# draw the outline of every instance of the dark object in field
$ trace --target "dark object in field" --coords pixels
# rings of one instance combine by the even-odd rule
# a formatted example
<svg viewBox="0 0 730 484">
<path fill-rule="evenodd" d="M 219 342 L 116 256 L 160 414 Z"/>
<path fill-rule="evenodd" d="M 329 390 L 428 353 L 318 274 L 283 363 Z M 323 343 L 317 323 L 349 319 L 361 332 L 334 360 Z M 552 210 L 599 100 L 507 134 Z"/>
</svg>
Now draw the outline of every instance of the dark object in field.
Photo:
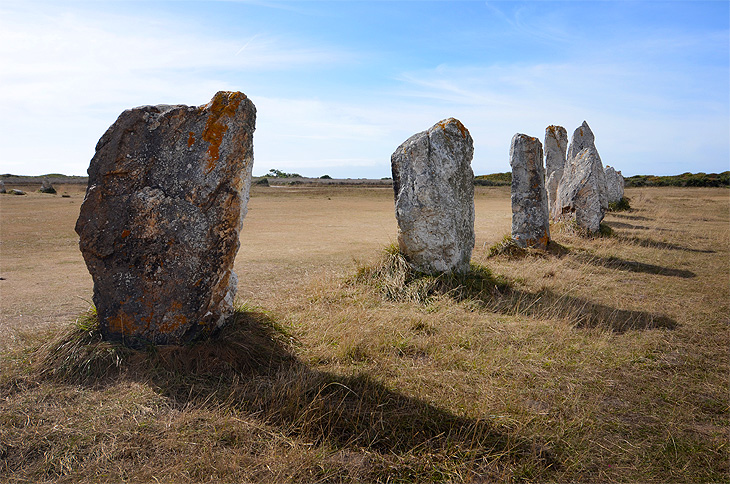
<svg viewBox="0 0 730 484">
<path fill-rule="evenodd" d="M 181 344 L 220 328 L 233 310 L 233 300 L 237 287 L 237 278 L 231 269 L 240 244 L 239 235 L 248 202 L 253 162 L 253 134 L 255 127 L 255 106 L 245 95 L 239 92 L 220 92 L 205 106 L 168 105 L 144 106 L 124 111 L 99 141 L 88 171 L 89 183 L 76 228 L 85 261 L 94 281 L 94 300 L 103 337 L 137 347 L 147 344 Z"/>
<path fill-rule="evenodd" d="M 56 194 L 57 193 L 56 189 L 52 186 L 51 182 L 47 179 L 43 179 L 41 188 L 39 190 L 40 193 L 52 194 Z"/>
</svg>

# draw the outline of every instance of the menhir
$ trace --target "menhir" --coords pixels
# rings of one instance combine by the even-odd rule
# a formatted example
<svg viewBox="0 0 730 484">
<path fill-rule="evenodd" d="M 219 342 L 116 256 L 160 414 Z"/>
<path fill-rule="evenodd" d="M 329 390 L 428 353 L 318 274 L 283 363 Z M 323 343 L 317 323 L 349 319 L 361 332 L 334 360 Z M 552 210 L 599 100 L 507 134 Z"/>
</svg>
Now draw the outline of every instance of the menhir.
<svg viewBox="0 0 730 484">
<path fill-rule="evenodd" d="M 256 112 L 253 103 L 241 92 L 218 92 L 208 104 L 198 107 L 179 105 L 144 106 L 124 111 L 99 141 L 88 171 L 89 183 L 76 226 L 83 255 L 94 282 L 94 300 L 103 337 L 136 347 L 148 344 L 181 344 L 199 336 L 209 334 L 221 326 L 232 312 L 238 279 L 231 269 L 240 244 L 239 235 L 248 202 L 253 162 L 253 136 Z"/>
</svg>

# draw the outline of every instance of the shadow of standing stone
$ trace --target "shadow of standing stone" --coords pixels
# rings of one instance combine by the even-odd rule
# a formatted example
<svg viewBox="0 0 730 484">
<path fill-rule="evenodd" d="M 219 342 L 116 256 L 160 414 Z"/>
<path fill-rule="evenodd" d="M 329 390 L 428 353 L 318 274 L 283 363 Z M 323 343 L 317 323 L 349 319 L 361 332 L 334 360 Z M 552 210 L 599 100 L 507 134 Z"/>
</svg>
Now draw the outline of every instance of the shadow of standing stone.
<svg viewBox="0 0 730 484">
<path fill-rule="evenodd" d="M 205 106 L 168 105 L 144 106 L 124 111 L 99 141 L 88 171 L 89 183 L 76 226 L 84 259 L 94 281 L 94 299 L 103 337 L 134 347 L 146 344 L 180 344 L 218 329 L 232 312 L 238 279 L 231 269 L 240 244 L 239 235 L 248 202 L 253 162 L 253 134 L 255 127 L 255 106 L 245 95 L 239 92 L 220 92 Z"/>
</svg>

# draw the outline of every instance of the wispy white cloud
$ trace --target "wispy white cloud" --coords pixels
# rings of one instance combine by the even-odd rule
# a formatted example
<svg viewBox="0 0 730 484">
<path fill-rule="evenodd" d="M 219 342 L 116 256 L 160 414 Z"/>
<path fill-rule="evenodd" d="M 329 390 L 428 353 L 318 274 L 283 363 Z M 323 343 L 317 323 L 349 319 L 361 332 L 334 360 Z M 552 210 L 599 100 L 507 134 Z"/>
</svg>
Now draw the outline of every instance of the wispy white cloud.
<svg viewBox="0 0 730 484">
<path fill-rule="evenodd" d="M 215 30 L 223 9 L 200 24 L 193 13 L 208 5 L 203 2 L 179 3 L 192 9 L 178 15 L 148 15 L 136 10 L 111 14 L 101 2 L 72 2 L 73 10 L 60 3 L 30 1 L 0 4 L 0 144 L 0 172 L 38 173 L 56 171 L 81 174 L 87 167 L 97 140 L 123 109 L 143 104 L 173 103 L 204 104 L 217 90 L 243 90 L 257 104 L 258 118 L 255 140 L 256 174 L 274 168 L 314 175 L 323 170 L 349 177 L 348 170 L 380 177 L 388 174 L 390 153 L 406 138 L 451 115 L 463 121 L 475 140 L 474 170 L 479 173 L 508 170 L 509 141 L 516 131 L 542 137 L 546 125 L 562 124 L 570 131 L 585 119 L 593 126 L 604 162 L 630 172 L 674 173 L 692 168 L 691 162 L 702 160 L 702 170 L 727 169 L 729 118 L 727 30 L 676 30 L 653 26 L 649 32 L 627 29 L 588 35 L 591 24 L 574 26 L 574 8 L 543 7 L 543 3 L 488 5 L 490 29 L 473 22 L 462 32 L 434 32 L 434 36 L 453 34 L 460 39 L 460 52 L 432 55 L 418 42 L 393 34 L 387 17 L 351 33 L 340 23 L 350 21 L 348 10 L 317 3 L 245 1 L 241 4 L 270 6 L 275 19 Z M 412 5 L 378 4 L 381 8 L 417 19 Z M 333 37 L 311 32 L 329 25 L 340 28 Z M 317 26 L 300 30 L 282 28 L 298 22 Z M 176 1 L 160 10 L 177 13 Z M 279 17 L 297 11 L 280 24 Z M 451 25 L 463 25 L 456 16 Z"/>
<path fill-rule="evenodd" d="M 97 140 L 123 109 L 144 104 L 173 103 L 204 104 L 217 90 L 242 89 L 241 84 L 254 73 L 272 72 L 343 63 L 355 55 L 334 47 L 303 44 L 301 40 L 264 32 L 252 32 L 240 38 L 225 38 L 196 33 L 194 25 L 180 25 L 179 19 L 169 20 L 104 13 L 86 10 L 70 13 L 59 8 L 41 12 L 31 3 L 0 7 L 0 110 L 4 113 L 0 121 L 0 136 L 7 139 L 0 157 L 0 171 L 29 173 L 35 170 L 79 173 L 85 170 Z"/>
<path fill-rule="evenodd" d="M 719 67 L 698 73 L 657 65 L 641 65 L 636 60 L 614 61 L 603 57 L 597 61 L 479 66 L 440 66 L 434 69 L 405 73 L 399 78 L 403 83 L 403 95 L 447 106 L 460 115 L 475 139 L 475 169 L 482 171 L 499 171 L 508 169 L 507 157 L 508 143 L 514 133 L 519 132 L 542 137 L 545 127 L 551 124 L 563 124 L 570 132 L 585 119 L 593 127 L 604 161 L 628 172 L 673 172 L 679 165 L 689 169 L 696 161 L 721 171 L 727 167 L 728 131 L 729 127 L 727 90 L 718 90 L 717 80 L 727 76 L 727 67 Z"/>
</svg>

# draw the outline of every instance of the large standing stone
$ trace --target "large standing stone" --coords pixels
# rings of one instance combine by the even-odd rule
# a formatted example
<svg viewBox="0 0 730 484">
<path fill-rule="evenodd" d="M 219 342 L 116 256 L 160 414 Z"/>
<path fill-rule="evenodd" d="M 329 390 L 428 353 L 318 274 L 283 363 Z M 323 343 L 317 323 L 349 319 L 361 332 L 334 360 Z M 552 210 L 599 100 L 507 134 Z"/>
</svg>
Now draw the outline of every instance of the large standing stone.
<svg viewBox="0 0 730 484">
<path fill-rule="evenodd" d="M 605 183 L 600 175 L 603 175 L 603 169 L 599 155 L 594 148 L 585 148 L 572 158 L 565 170 L 563 177 L 558 189 L 556 201 L 556 208 L 559 212 L 559 219 L 575 221 L 579 227 L 591 233 L 599 232 L 601 222 L 605 214 L 605 209 L 602 204 L 602 191 L 605 195 L 605 185 L 601 188 L 601 183 Z"/>
<path fill-rule="evenodd" d="M 568 142 L 567 132 L 564 127 L 551 125 L 546 128 L 544 141 L 545 157 L 545 183 L 548 200 L 548 210 L 550 214 L 554 214 L 554 207 L 558 186 L 562 177 L 566 163 L 566 154 Z"/>
<path fill-rule="evenodd" d="M 239 92 L 218 92 L 208 105 L 197 107 L 181 105 L 144 106 L 124 111 L 99 141 L 88 171 L 89 183 L 76 228 L 80 238 L 80 248 L 94 281 L 94 300 L 104 337 L 133 346 L 147 344 L 179 344 L 220 327 L 231 312 L 238 279 L 232 271 L 234 259 L 240 244 L 239 235 L 248 202 L 253 160 L 252 138 L 255 127 L 255 106 L 245 95 Z"/>
<path fill-rule="evenodd" d="M 391 157 L 396 216 L 398 224 L 398 241 L 400 249 L 414 269 L 427 273 L 457 272 L 462 273 L 468 272 L 474 241 L 474 179 L 471 163 L 473 155 L 473 141 L 469 132 L 458 119 L 448 118 L 437 123 L 428 130 L 412 136 L 397 148 Z"/>
<path fill-rule="evenodd" d="M 548 199 L 544 181 L 543 154 L 542 146 L 539 139 L 523 134 L 515 134 L 511 141 L 510 152 L 510 163 L 512 170 L 511 197 L 512 215 L 512 237 L 520 247 L 532 247 L 546 250 L 550 238 L 549 229 Z"/>
<path fill-rule="evenodd" d="M 582 125 L 577 128 L 574 132 L 568 149 L 567 156 L 566 165 L 573 164 L 583 150 L 590 149 L 594 151 L 597 158 L 598 163 L 601 167 L 600 172 L 595 174 L 599 191 L 601 205 L 604 211 L 608 209 L 608 201 L 605 174 L 601 160 L 595 145 L 595 137 L 587 122 L 583 121 Z M 560 207 L 556 207 L 556 210 L 561 210 Z M 566 183 L 572 183 L 568 179 Z"/>
<path fill-rule="evenodd" d="M 624 196 L 624 187 L 625 181 L 620 171 L 616 171 L 613 167 L 607 165 L 605 168 L 605 173 L 607 189 L 607 195 L 608 203 L 618 203 Z"/>
<path fill-rule="evenodd" d="M 5 185 L 3 180 L 0 180 L 0 194 L 5 194 L 6 192 L 6 190 Z"/>
</svg>

